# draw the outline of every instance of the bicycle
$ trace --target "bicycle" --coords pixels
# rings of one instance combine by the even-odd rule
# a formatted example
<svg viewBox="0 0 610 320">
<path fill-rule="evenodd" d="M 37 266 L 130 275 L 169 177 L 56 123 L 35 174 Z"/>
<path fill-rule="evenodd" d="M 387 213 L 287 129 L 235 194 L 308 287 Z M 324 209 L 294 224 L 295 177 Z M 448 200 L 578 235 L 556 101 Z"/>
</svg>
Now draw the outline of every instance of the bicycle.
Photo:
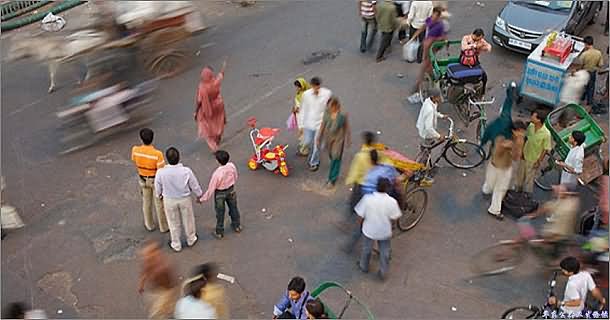
<svg viewBox="0 0 610 320">
<path fill-rule="evenodd" d="M 533 305 L 512 307 L 507 310 L 501 315 L 501 319 L 534 319 L 543 317 L 544 318 L 550 318 L 553 312 L 557 313 L 557 307 L 548 303 L 550 297 L 555 297 L 554 291 L 556 284 L 557 271 L 555 271 L 551 279 L 548 283 L 548 287 L 549 287 L 545 302 L 542 306 L 537 306 Z"/>
<path fill-rule="evenodd" d="M 523 217 L 518 220 L 519 232 L 519 238 L 512 240 L 503 240 L 485 249 L 474 255 L 471 261 L 471 271 L 480 276 L 488 276 L 502 274 L 514 269 L 523 262 L 527 252 L 531 250 L 536 256 L 542 260 L 545 266 L 555 268 L 550 263 L 557 255 L 557 249 L 562 247 L 564 252 L 578 251 L 580 247 L 578 243 L 575 239 L 561 240 L 557 242 L 550 242 L 544 239 L 535 238 L 536 232 L 534 228 L 527 217 Z"/>
<path fill-rule="evenodd" d="M 425 166 L 424 172 L 428 178 L 432 178 L 433 172 L 442 157 L 451 165 L 456 168 L 463 169 L 471 169 L 480 165 L 486 157 L 484 150 L 477 144 L 458 137 L 454 131 L 454 122 L 449 116 L 445 117 L 450 123 L 448 136 L 441 140 L 436 141 L 430 145 L 420 145 L 420 151 L 415 161 Z M 441 153 L 433 162 L 431 151 L 443 144 Z"/>
</svg>

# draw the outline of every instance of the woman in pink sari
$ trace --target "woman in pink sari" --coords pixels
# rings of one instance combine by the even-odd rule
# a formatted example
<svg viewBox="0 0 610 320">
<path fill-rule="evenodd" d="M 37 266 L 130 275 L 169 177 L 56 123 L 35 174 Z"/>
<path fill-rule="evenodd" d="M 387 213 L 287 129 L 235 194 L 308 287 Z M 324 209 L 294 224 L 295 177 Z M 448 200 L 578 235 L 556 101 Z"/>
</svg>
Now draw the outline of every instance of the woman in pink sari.
<svg viewBox="0 0 610 320">
<path fill-rule="evenodd" d="M 214 152 L 218 150 L 226 121 L 224 106 L 224 102 L 221 93 L 221 86 L 224 75 L 226 64 L 225 60 L 219 73 L 215 76 L 211 68 L 207 67 L 203 68 L 196 98 L 196 107 L 194 115 L 195 120 L 198 126 L 198 135 L 200 139 L 205 139 L 210 149 Z"/>
</svg>

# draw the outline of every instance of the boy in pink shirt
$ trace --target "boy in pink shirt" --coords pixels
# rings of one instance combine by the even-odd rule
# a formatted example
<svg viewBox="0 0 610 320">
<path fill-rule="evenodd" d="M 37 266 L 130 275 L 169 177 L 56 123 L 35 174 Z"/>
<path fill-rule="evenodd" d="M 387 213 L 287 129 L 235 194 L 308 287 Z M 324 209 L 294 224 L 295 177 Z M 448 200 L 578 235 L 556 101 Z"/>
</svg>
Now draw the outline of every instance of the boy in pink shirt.
<svg viewBox="0 0 610 320">
<path fill-rule="evenodd" d="M 228 161 L 230 157 L 227 151 L 222 150 L 218 150 L 215 154 L 216 159 L 220 165 L 214 172 L 209 183 L 207 191 L 200 197 L 199 202 L 207 201 L 213 194 L 217 221 L 215 232 L 212 234 L 218 239 L 222 239 L 224 235 L 225 202 L 229 209 L 229 215 L 231 219 L 231 225 L 234 231 L 238 233 L 242 231 L 242 227 L 240 223 L 240 216 L 237 204 L 237 200 L 234 185 L 238 178 L 237 170 L 234 164 Z"/>
</svg>

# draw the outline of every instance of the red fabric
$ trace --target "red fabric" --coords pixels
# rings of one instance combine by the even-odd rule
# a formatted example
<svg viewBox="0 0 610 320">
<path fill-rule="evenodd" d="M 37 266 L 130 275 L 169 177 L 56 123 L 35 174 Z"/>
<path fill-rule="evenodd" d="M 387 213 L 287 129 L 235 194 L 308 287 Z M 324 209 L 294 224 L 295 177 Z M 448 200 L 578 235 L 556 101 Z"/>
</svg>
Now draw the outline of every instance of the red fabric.
<svg viewBox="0 0 610 320">
<path fill-rule="evenodd" d="M 221 93 L 221 86 L 224 75 L 221 71 L 216 77 L 210 68 L 205 67 L 201 73 L 201 80 L 199 84 L 196 98 L 196 102 L 198 107 L 197 112 L 196 119 L 198 126 L 198 135 L 200 139 L 205 139 L 211 150 L 216 151 L 220 143 L 226 122 L 224 106 L 224 102 Z"/>
</svg>

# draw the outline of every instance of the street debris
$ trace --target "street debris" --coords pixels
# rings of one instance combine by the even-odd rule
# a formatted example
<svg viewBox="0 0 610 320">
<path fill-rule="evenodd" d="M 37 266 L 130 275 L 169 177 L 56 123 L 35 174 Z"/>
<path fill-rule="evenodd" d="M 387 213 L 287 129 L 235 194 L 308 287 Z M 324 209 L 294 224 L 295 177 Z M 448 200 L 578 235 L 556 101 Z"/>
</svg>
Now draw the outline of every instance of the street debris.
<svg viewBox="0 0 610 320">
<path fill-rule="evenodd" d="M 457 311 L 457 307 L 456 306 L 452 306 L 451 309 L 453 312 Z"/>
<path fill-rule="evenodd" d="M 66 23 L 65 19 L 59 16 L 54 15 L 53 13 L 49 12 L 43 19 L 41 23 L 41 28 L 45 31 L 52 32 L 56 32 L 60 30 L 64 27 Z"/>
<path fill-rule="evenodd" d="M 58 224 L 58 225 L 62 225 L 62 226 L 66 224 L 66 221 L 63 219 L 59 221 Z"/>
<path fill-rule="evenodd" d="M 467 173 L 463 172 L 462 175 L 464 177 L 468 176 L 467 175 Z"/>
<path fill-rule="evenodd" d="M 228 282 L 232 284 L 236 283 L 235 282 L 235 277 L 227 275 L 222 273 L 218 273 L 217 278 Z"/>
<path fill-rule="evenodd" d="M 58 309 L 57 312 L 57 314 L 62 314 L 63 312 L 63 310 L 62 309 Z"/>
<path fill-rule="evenodd" d="M 45 204 L 43 203 L 41 203 L 41 207 L 45 207 Z"/>
<path fill-rule="evenodd" d="M 340 50 L 333 51 L 327 50 L 320 50 L 322 51 L 317 51 L 312 53 L 307 57 L 303 60 L 303 64 L 307 65 L 315 63 L 320 62 L 323 60 L 332 60 L 336 58 L 336 57 L 340 55 Z"/>
<path fill-rule="evenodd" d="M 475 4 L 480 7 L 485 7 L 485 4 L 481 2 L 477 1 Z"/>
<path fill-rule="evenodd" d="M 295 241 L 291 238 L 288 238 L 288 242 L 292 243 Z"/>
<path fill-rule="evenodd" d="M 404 74 L 402 73 L 398 73 L 397 72 L 396 77 L 401 78 L 405 77 L 404 76 Z"/>
</svg>

